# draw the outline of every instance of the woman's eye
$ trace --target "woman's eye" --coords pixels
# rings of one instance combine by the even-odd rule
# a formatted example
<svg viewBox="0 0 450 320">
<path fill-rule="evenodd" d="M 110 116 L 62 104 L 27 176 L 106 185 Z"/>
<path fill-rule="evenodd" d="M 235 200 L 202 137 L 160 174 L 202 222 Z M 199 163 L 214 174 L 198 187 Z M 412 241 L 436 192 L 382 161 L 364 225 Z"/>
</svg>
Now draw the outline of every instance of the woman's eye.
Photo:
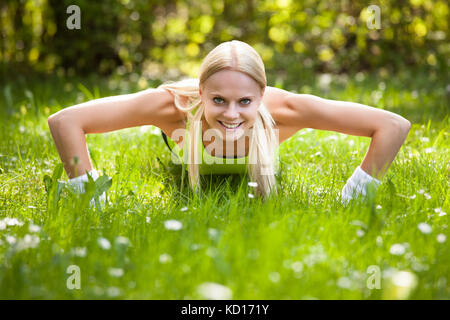
<svg viewBox="0 0 450 320">
<path fill-rule="evenodd" d="M 223 99 L 219 97 L 217 97 L 213 98 L 213 100 L 214 102 L 219 104 L 223 102 Z M 242 103 L 246 105 L 248 105 L 252 102 L 251 101 L 250 99 L 242 99 L 241 102 Z M 246 101 L 248 102 L 245 102 Z"/>
</svg>

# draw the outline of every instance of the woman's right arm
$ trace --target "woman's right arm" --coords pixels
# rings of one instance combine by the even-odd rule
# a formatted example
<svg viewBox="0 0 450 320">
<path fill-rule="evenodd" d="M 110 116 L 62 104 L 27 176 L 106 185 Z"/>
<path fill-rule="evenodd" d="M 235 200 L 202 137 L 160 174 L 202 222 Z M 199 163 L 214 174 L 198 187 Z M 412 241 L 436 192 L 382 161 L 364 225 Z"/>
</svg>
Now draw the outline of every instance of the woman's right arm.
<svg viewBox="0 0 450 320">
<path fill-rule="evenodd" d="M 48 118 L 48 124 L 58 152 L 69 179 L 82 175 L 93 169 L 87 148 L 85 135 L 91 133 L 102 133 L 132 127 L 144 125 L 153 125 L 161 128 L 172 122 L 176 122 L 182 119 L 183 113 L 175 107 L 173 95 L 169 92 L 163 89 L 150 88 L 136 93 L 107 97 L 93 100 L 72 106 L 61 110 Z"/>
</svg>

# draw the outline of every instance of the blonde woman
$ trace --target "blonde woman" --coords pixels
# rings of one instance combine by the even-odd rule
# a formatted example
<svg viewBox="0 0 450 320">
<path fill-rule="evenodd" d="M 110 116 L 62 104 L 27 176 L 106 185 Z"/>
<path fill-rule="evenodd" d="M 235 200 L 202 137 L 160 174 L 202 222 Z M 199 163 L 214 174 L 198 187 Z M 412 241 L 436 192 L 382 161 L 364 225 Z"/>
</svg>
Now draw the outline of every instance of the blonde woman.
<svg viewBox="0 0 450 320">
<path fill-rule="evenodd" d="M 341 192 L 341 199 L 344 203 L 359 195 L 366 195 L 368 185 L 372 183 L 377 186 L 401 147 L 410 129 L 410 122 L 397 114 L 357 103 L 324 99 L 310 94 L 299 94 L 268 86 L 263 61 L 259 55 L 249 44 L 234 40 L 222 43 L 212 50 L 203 60 L 198 79 L 187 79 L 176 82 L 165 83 L 156 88 L 152 88 L 135 93 L 103 98 L 79 104 L 62 110 L 50 116 L 48 122 L 55 143 L 69 179 L 69 183 L 84 191 L 83 184 L 87 179 L 87 173 L 96 179 L 98 174 L 91 164 L 85 140 L 85 134 L 107 132 L 135 126 L 152 125 L 160 128 L 165 141 L 174 154 L 173 160 L 183 164 L 188 172 L 191 188 L 198 189 L 200 174 L 245 173 L 254 184 L 259 195 L 266 196 L 277 193 L 275 174 L 277 170 L 276 154 L 278 145 L 303 128 L 334 131 L 351 135 L 371 137 L 371 144 L 362 162 L 347 181 Z"/>
</svg>

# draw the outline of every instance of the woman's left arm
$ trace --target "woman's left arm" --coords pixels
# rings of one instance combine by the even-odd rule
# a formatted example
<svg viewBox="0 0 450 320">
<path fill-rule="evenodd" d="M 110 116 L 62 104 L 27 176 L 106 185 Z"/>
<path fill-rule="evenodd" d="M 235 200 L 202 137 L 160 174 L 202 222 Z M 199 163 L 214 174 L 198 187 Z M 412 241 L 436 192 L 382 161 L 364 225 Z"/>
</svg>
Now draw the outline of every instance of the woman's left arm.
<svg viewBox="0 0 450 320">
<path fill-rule="evenodd" d="M 371 142 L 369 148 L 360 167 L 374 178 L 381 179 L 388 169 L 406 138 L 408 134 L 411 124 L 408 120 L 397 114 L 384 110 L 353 102 L 338 101 L 321 98 L 310 94 L 296 94 L 292 93 L 286 97 L 286 106 L 291 114 L 290 118 L 292 122 L 290 125 L 295 125 L 299 130 L 303 128 L 310 128 L 322 130 L 334 131 L 350 135 L 371 137 Z"/>
<path fill-rule="evenodd" d="M 285 109 L 289 119 L 289 125 L 299 129 L 306 128 L 334 131 L 350 135 L 371 137 L 371 142 L 369 148 L 360 166 L 358 166 L 343 188 L 341 194 L 342 201 L 345 202 L 361 194 L 365 197 L 368 184 L 374 182 L 377 187 L 380 183 L 382 178 L 388 169 L 406 138 L 412 124 L 400 115 L 384 110 L 353 102 L 330 100 L 307 94 L 289 94 L 285 100 Z"/>
</svg>

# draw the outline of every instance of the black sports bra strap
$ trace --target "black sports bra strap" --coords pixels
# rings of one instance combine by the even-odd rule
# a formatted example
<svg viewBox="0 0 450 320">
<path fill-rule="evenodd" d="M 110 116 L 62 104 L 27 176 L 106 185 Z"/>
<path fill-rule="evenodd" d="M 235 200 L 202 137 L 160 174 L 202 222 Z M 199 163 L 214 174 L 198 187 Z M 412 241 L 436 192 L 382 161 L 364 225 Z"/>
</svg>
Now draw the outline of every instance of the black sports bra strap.
<svg viewBox="0 0 450 320">
<path fill-rule="evenodd" d="M 172 150 L 172 149 L 168 143 L 167 137 L 165 133 L 161 130 L 162 138 L 163 136 L 164 141 L 168 147 L 171 152 Z"/>
</svg>

